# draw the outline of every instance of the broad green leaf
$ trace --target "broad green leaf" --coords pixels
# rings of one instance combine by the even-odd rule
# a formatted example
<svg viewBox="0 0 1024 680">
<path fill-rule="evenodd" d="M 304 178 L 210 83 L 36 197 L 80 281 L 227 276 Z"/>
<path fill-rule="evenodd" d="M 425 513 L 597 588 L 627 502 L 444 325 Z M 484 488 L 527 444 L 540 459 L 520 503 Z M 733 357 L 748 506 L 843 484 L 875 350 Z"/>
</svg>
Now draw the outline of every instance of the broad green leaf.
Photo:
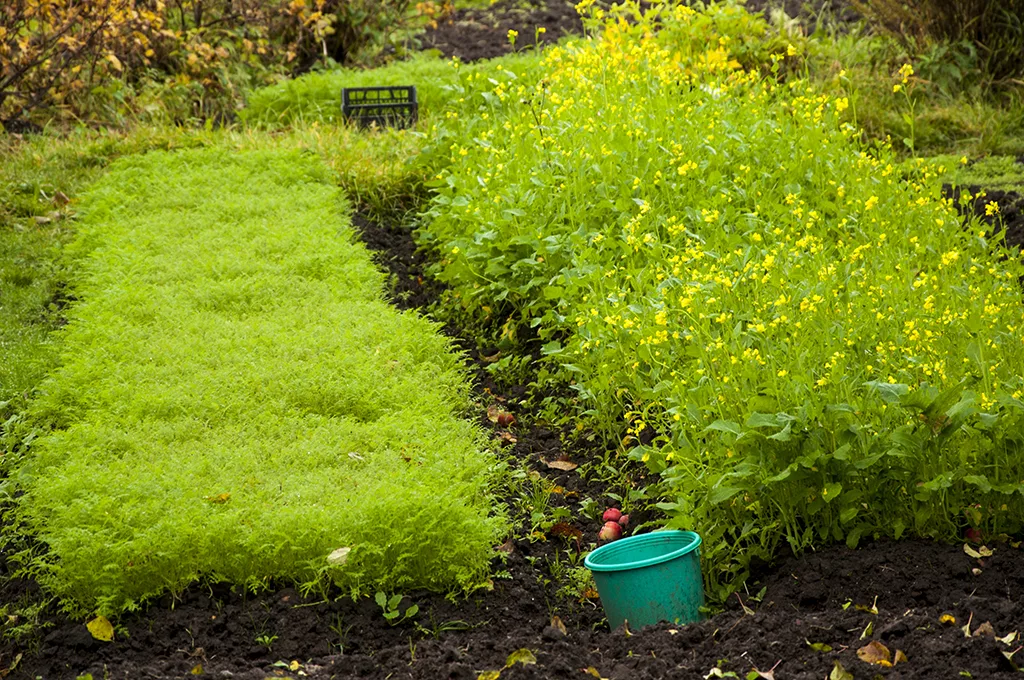
<svg viewBox="0 0 1024 680">
<path fill-rule="evenodd" d="M 737 494 L 743 491 L 743 488 L 735 487 L 722 486 L 712 490 L 708 496 L 708 502 L 713 505 L 719 504 L 731 498 Z"/>
<path fill-rule="evenodd" d="M 828 503 L 830 503 L 840 496 L 843 488 L 841 482 L 833 482 L 825 485 L 822 491 L 822 498 Z"/>
</svg>

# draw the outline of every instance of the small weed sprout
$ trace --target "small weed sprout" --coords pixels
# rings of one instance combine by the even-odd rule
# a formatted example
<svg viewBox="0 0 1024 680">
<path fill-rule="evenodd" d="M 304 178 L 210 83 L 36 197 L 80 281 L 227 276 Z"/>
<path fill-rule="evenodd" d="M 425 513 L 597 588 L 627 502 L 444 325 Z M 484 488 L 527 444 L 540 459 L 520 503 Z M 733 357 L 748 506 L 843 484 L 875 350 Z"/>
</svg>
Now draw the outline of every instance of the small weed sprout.
<svg viewBox="0 0 1024 680">
<path fill-rule="evenodd" d="M 392 627 L 413 618 L 419 613 L 419 606 L 413 602 L 403 613 L 399 608 L 403 597 L 400 593 L 389 597 L 382 591 L 378 591 L 375 596 L 375 601 L 381 609 L 384 617 Z"/>
</svg>

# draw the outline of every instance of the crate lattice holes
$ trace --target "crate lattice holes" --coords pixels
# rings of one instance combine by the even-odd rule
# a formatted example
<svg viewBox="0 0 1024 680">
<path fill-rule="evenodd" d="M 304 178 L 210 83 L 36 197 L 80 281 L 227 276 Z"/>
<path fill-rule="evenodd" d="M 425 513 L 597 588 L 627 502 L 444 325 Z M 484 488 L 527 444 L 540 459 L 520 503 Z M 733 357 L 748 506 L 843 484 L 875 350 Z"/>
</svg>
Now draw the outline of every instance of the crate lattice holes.
<svg viewBox="0 0 1024 680">
<path fill-rule="evenodd" d="M 384 86 L 378 87 L 342 88 L 342 112 L 345 119 L 363 128 L 373 125 L 401 128 L 411 127 L 418 121 L 418 100 L 415 86 Z"/>
</svg>

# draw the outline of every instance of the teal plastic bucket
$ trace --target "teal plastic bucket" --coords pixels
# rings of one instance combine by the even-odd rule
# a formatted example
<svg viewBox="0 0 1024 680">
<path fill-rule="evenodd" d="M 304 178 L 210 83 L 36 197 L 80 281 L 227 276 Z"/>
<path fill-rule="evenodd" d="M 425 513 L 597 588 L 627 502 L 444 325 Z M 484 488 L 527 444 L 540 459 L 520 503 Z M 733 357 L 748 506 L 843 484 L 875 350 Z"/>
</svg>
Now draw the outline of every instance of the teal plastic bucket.
<svg viewBox="0 0 1024 680">
<path fill-rule="evenodd" d="M 700 620 L 704 598 L 699 549 L 701 538 L 697 533 L 689 531 L 658 531 L 618 540 L 594 550 L 585 558 L 585 565 L 592 571 L 600 598 L 611 628 L 616 628 L 626 621 L 634 629 L 664 621 L 679 624 L 692 623 Z"/>
</svg>

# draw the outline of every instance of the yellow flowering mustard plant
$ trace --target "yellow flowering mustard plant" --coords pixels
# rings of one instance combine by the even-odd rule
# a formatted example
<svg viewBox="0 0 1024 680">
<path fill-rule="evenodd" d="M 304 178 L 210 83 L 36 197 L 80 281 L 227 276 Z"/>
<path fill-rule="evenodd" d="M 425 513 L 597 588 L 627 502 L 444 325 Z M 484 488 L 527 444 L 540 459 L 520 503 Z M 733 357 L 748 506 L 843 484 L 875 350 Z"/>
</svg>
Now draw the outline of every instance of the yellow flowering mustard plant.
<svg viewBox="0 0 1024 680">
<path fill-rule="evenodd" d="M 838 539 L 855 546 L 864 537 L 914 535 L 953 539 L 968 521 L 994 531 L 1017 531 L 1024 516 L 1024 350 L 1019 258 L 1006 256 L 999 240 L 961 227 L 955 205 L 941 198 L 936 171 L 923 163 L 904 171 L 888 146 L 867 147 L 841 114 L 850 102 L 821 94 L 801 79 L 778 77 L 778 56 L 789 52 L 762 20 L 729 3 L 697 11 L 671 2 L 654 3 L 648 11 L 629 1 L 590 23 L 590 37 L 546 50 L 540 71 L 499 82 L 472 98 L 471 111 L 445 121 L 442 133 L 453 145 L 421 238 L 445 254 L 435 273 L 451 286 L 449 301 L 465 318 L 496 329 L 511 343 L 532 327 L 543 343 L 539 382 L 566 385 L 579 395 L 575 413 L 661 477 L 658 507 L 669 514 L 668 525 L 700 531 L 710 593 L 721 598 L 745 578 L 751 558 L 769 559 L 783 543 L 797 550 Z"/>
</svg>

